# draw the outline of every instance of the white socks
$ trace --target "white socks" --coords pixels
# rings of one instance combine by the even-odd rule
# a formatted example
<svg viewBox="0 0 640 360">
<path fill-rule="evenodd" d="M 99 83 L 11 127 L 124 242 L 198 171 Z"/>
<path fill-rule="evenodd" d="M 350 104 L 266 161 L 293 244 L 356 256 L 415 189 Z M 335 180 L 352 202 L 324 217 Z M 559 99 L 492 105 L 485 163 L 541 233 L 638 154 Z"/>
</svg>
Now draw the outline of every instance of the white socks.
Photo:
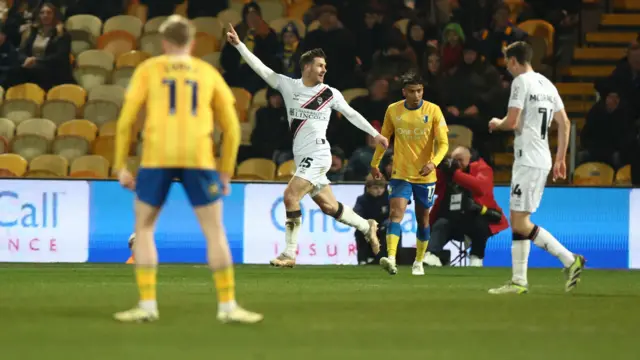
<svg viewBox="0 0 640 360">
<path fill-rule="evenodd" d="M 528 260 L 529 255 L 530 251 L 530 240 L 513 240 L 511 249 L 512 255 L 512 282 L 518 285 L 525 286 L 528 284 L 527 274 Z"/>
<path fill-rule="evenodd" d="M 364 234 L 366 234 L 369 232 L 370 226 L 367 220 L 363 218 L 354 212 L 353 209 L 347 206 L 343 205 L 342 208 L 342 212 L 341 216 L 337 220 L 342 223 L 350 226 L 355 228 Z"/>
<path fill-rule="evenodd" d="M 156 300 L 140 300 L 139 302 L 139 306 L 140 308 L 149 312 L 156 312 L 158 311 L 157 302 Z"/>
<path fill-rule="evenodd" d="M 535 245 L 545 250 L 551 254 L 559 259 L 563 264 L 566 269 L 571 266 L 575 260 L 574 255 L 568 250 L 551 234 L 543 228 L 538 227 L 538 232 L 533 240 Z"/>
<path fill-rule="evenodd" d="M 218 304 L 218 312 L 230 312 L 234 310 L 237 306 L 237 304 L 235 300 L 232 300 L 232 301 L 221 303 Z"/>
<path fill-rule="evenodd" d="M 297 246 L 297 241 L 298 233 L 300 229 L 301 225 L 301 217 L 296 217 L 294 218 L 287 218 L 285 224 L 285 232 L 286 248 L 284 253 L 291 258 L 294 259 L 296 258 Z"/>
</svg>

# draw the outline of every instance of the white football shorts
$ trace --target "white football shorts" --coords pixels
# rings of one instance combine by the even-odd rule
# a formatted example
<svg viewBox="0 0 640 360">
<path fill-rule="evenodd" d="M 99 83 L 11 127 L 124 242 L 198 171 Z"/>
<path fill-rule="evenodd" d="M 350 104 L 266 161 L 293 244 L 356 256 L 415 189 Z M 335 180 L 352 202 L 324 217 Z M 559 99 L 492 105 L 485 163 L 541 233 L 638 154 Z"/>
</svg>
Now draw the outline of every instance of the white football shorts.
<svg viewBox="0 0 640 360">
<path fill-rule="evenodd" d="M 536 211 L 540 204 L 549 172 L 549 170 L 520 165 L 515 165 L 512 170 L 510 205 L 510 209 L 513 211 L 533 213 Z"/>
<path fill-rule="evenodd" d="M 330 181 L 326 175 L 330 168 L 332 163 L 332 154 L 328 151 L 322 151 L 308 154 L 306 155 L 294 155 L 294 160 L 297 167 L 294 176 L 299 177 L 308 181 L 313 185 L 313 188 L 309 194 L 312 197 L 316 196 L 324 187 L 330 184 Z"/>
</svg>

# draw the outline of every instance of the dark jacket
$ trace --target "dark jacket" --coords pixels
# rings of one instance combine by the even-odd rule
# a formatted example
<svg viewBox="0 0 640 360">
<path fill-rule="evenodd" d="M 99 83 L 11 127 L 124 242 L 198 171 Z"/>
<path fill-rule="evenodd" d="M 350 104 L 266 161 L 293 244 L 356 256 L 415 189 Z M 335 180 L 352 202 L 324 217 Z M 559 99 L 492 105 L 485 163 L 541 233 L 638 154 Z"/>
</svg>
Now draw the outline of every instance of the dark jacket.
<svg viewBox="0 0 640 360">
<path fill-rule="evenodd" d="M 24 62 L 24 58 L 7 38 L 5 42 L 0 46 L 0 85 L 6 86 L 6 81 L 10 72 L 15 70 L 19 68 L 22 64 Z"/>
<path fill-rule="evenodd" d="M 469 164 L 468 173 L 459 169 L 455 171 L 452 177 L 452 181 L 471 192 L 474 201 L 479 204 L 495 210 L 502 211 L 495 200 L 493 192 L 493 171 L 489 165 L 483 160 L 480 157 L 477 161 L 473 161 Z M 431 209 L 430 224 L 433 224 L 437 220 L 439 212 L 447 186 L 447 175 L 439 169 L 437 170 L 436 199 L 433 208 Z M 510 227 L 506 218 L 504 215 L 499 223 L 490 223 L 489 226 L 493 235 Z"/>
<path fill-rule="evenodd" d="M 46 47 L 44 56 L 37 59 L 35 68 L 46 75 L 41 78 L 39 85 L 45 90 L 61 84 L 71 83 L 75 83 L 72 67 L 70 60 L 71 46 L 71 36 L 65 31 L 60 36 L 54 28 L 52 36 Z M 37 35 L 37 29 L 33 27 L 30 34 L 20 49 L 21 53 L 27 57 L 32 56 L 33 45 Z"/>
<path fill-rule="evenodd" d="M 353 209 L 355 213 L 366 219 L 374 219 L 379 224 L 379 231 L 384 230 L 388 222 L 390 209 L 389 206 L 389 195 L 387 190 L 380 197 L 375 197 L 367 193 L 365 188 L 365 193 L 357 198 L 356 203 Z M 364 234 L 356 230 L 355 235 L 356 239 L 364 241 Z"/>
</svg>

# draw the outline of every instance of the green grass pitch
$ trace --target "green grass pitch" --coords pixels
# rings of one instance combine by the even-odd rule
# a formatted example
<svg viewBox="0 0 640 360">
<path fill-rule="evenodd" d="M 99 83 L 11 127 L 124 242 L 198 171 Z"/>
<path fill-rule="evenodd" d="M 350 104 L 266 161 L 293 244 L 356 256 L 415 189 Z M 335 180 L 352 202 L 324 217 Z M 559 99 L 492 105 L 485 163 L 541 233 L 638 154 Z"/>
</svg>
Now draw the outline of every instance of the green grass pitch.
<svg viewBox="0 0 640 360">
<path fill-rule="evenodd" d="M 236 271 L 239 302 L 247 308 L 265 313 L 265 322 L 256 326 L 220 325 L 215 319 L 215 296 L 209 271 L 203 266 L 164 265 L 160 267 L 158 292 L 161 320 L 150 324 L 119 324 L 112 320 L 111 313 L 131 307 L 137 300 L 132 268 L 124 265 L 0 265 L 0 359 L 12 360 L 191 359 L 453 359 L 525 360 L 584 359 L 612 360 L 640 358 L 640 272 L 586 270 L 581 285 L 574 294 L 564 294 L 564 278 L 559 269 L 530 270 L 531 293 L 520 296 L 490 296 L 486 290 L 509 279 L 509 269 L 483 269 L 461 268 L 429 269 L 424 277 L 411 277 L 409 268 L 401 268 L 398 275 L 391 277 L 376 267 L 298 267 L 294 269 L 276 269 L 263 266 L 239 266 Z"/>
</svg>

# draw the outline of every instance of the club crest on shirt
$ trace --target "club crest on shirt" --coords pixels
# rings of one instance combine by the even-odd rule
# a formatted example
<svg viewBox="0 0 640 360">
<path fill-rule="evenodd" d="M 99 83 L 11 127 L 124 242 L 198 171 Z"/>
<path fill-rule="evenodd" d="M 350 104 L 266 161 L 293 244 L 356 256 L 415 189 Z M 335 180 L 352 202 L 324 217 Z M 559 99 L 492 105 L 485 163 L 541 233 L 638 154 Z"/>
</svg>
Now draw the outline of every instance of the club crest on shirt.
<svg viewBox="0 0 640 360">
<path fill-rule="evenodd" d="M 323 101 L 323 98 L 322 97 L 318 97 L 317 100 L 318 105 L 321 105 Z"/>
<path fill-rule="evenodd" d="M 429 119 L 429 116 L 427 115 L 425 115 L 423 119 L 424 123 L 427 123 Z"/>
</svg>

